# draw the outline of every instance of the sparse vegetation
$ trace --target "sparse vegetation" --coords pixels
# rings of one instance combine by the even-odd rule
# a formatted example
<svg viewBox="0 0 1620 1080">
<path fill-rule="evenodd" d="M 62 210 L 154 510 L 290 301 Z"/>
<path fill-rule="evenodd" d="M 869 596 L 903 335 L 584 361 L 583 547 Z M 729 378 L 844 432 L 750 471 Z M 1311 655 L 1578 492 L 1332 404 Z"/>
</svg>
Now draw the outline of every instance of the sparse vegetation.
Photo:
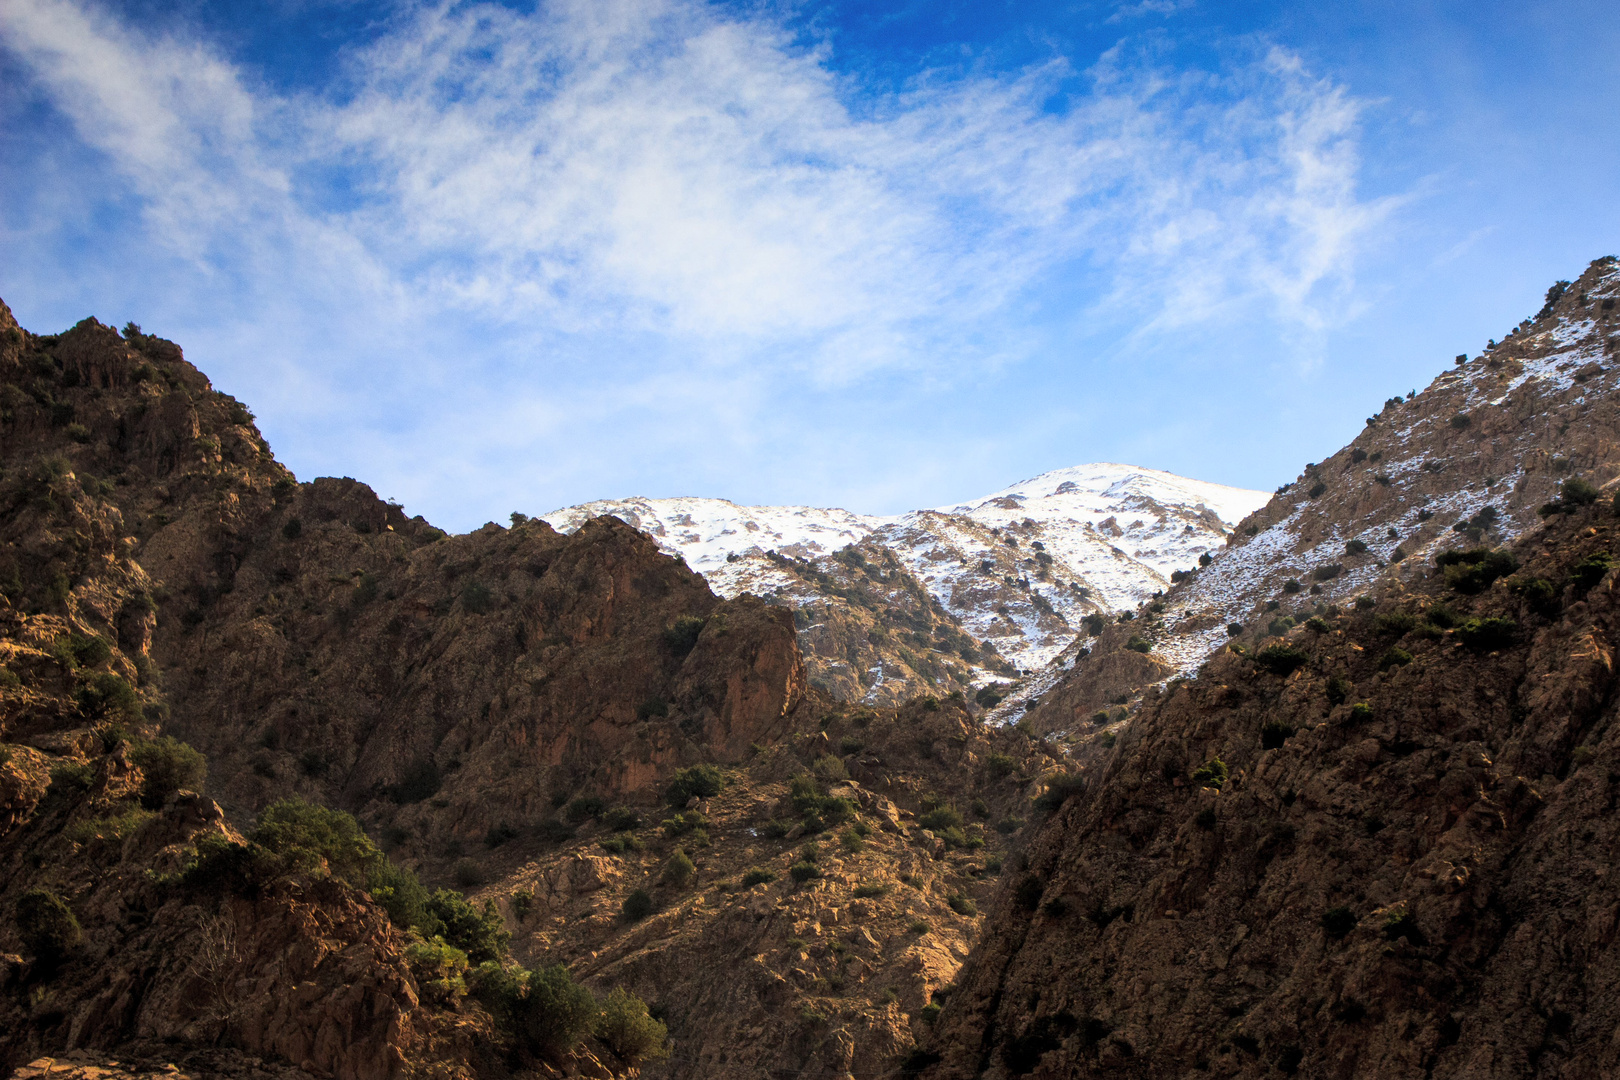
<svg viewBox="0 0 1620 1080">
<path fill-rule="evenodd" d="M 666 628 L 663 634 L 664 641 L 676 655 L 684 657 L 693 650 L 707 622 L 702 616 L 684 615 L 679 617 Z"/>
<path fill-rule="evenodd" d="M 1517 561 L 1513 554 L 1504 550 L 1492 551 L 1481 548 L 1462 551 L 1448 551 L 1437 557 L 1436 566 L 1441 570 L 1447 586 L 1460 593 L 1471 595 L 1482 592 L 1498 579 L 1512 573 L 1517 567 Z"/>
<path fill-rule="evenodd" d="M 1309 654 L 1303 650 L 1282 644 L 1273 644 L 1262 649 L 1255 654 L 1255 661 L 1258 666 L 1275 675 L 1285 676 L 1309 662 Z"/>
<path fill-rule="evenodd" d="M 1219 790 L 1223 788 L 1229 779 L 1229 770 L 1225 762 L 1218 758 L 1212 758 L 1193 770 L 1190 778 L 1194 785 Z"/>
<path fill-rule="evenodd" d="M 671 806 L 682 807 L 693 797 L 706 798 L 718 795 L 725 787 L 725 775 L 718 767 L 710 764 L 702 764 L 688 768 L 678 770 L 666 793 L 666 799 Z"/>
</svg>

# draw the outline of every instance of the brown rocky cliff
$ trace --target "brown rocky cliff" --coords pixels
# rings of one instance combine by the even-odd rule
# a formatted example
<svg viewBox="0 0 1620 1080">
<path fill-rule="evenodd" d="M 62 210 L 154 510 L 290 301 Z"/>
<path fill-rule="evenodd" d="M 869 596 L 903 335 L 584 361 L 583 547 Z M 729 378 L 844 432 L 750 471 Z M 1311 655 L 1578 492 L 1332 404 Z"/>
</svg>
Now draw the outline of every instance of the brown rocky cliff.
<svg viewBox="0 0 1620 1080">
<path fill-rule="evenodd" d="M 1293 1074 L 1328 1077 L 1603 1076 L 1620 1067 L 1611 1035 L 1620 1019 L 1611 987 L 1617 977 L 1614 783 L 1620 772 L 1613 645 L 1620 621 L 1611 567 L 1617 520 L 1607 506 L 1552 521 L 1519 544 L 1520 569 L 1477 595 L 1449 590 L 1438 574 L 1389 584 L 1376 605 L 1293 630 L 1271 653 L 1223 653 L 1132 721 L 1088 790 L 1071 798 L 1030 845 L 1026 870 L 1005 887 L 926 1052 L 915 1060 L 927 1076 L 1069 1076 L 1104 1068 L 1128 1076 Z M 1221 788 L 1204 784 L 1225 770 Z"/>
<path fill-rule="evenodd" d="M 712 755 L 733 758 L 782 729 L 784 716 L 808 690 L 789 616 L 749 600 L 720 603 L 699 578 L 621 522 L 604 518 L 565 538 L 538 521 L 450 538 L 347 478 L 299 484 L 272 458 L 245 406 L 215 391 L 171 342 L 87 320 L 62 335 L 36 337 L 7 326 L 0 341 L 0 443 L 12 468 L 0 584 L 15 604 L 53 611 L 83 632 L 121 642 L 142 696 L 166 695 L 167 729 L 208 752 L 215 792 L 233 814 L 245 815 L 288 793 L 368 812 L 369 824 L 419 834 L 418 855 L 442 856 L 499 824 L 520 829 L 549 817 L 553 801 L 585 786 L 608 792 L 658 787 L 674 768 Z M 693 642 L 665 634 L 681 618 L 712 621 Z"/>
</svg>

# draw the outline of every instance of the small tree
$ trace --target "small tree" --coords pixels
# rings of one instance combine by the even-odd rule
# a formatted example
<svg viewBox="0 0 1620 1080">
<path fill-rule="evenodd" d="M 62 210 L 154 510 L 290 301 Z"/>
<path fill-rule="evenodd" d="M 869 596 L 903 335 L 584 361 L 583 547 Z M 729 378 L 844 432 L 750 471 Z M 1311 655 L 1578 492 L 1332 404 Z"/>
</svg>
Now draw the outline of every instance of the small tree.
<svg viewBox="0 0 1620 1080">
<path fill-rule="evenodd" d="M 621 912 L 627 922 L 638 922 L 650 916 L 655 910 L 653 898 L 647 890 L 642 888 L 637 888 L 628 895 L 622 905 Z"/>
<path fill-rule="evenodd" d="M 53 967 L 80 945 L 83 939 L 82 929 L 71 910 L 59 897 L 45 889 L 36 888 L 24 893 L 17 903 L 16 920 L 24 948 L 46 967 Z"/>
<path fill-rule="evenodd" d="M 666 1025 L 651 1016 L 646 1005 L 642 1000 L 620 988 L 614 988 L 603 1001 L 593 1032 L 626 1065 L 635 1066 L 644 1062 L 660 1060 L 668 1056 Z"/>
<path fill-rule="evenodd" d="M 662 881 L 682 889 L 689 884 L 696 872 L 696 866 L 684 849 L 677 848 L 666 863 L 662 875 Z"/>
<path fill-rule="evenodd" d="M 147 809 L 158 809 L 180 790 L 199 790 L 206 776 L 206 761 L 203 755 L 188 745 L 165 735 L 155 740 L 143 740 L 136 744 L 130 755 L 131 759 L 142 771 L 141 801 Z"/>
</svg>

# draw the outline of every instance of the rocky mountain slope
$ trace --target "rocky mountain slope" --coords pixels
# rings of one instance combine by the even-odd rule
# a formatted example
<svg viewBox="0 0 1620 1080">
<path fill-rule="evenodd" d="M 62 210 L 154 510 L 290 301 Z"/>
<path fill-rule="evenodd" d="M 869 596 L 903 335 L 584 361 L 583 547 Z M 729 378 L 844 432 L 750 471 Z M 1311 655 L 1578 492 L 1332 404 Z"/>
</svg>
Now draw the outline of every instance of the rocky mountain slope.
<svg viewBox="0 0 1620 1080">
<path fill-rule="evenodd" d="M 1019 700 L 1038 699 L 1042 705 L 1033 719 L 1045 730 L 1075 731 L 1118 696 L 1144 685 L 1098 669 L 1123 667 L 1152 681 L 1191 672 L 1229 637 L 1229 625 L 1240 624 L 1249 635 L 1265 632 L 1277 618 L 1302 621 L 1390 576 L 1422 578 L 1436 553 L 1451 548 L 1510 541 L 1540 521 L 1538 513 L 1571 477 L 1605 480 L 1620 472 L 1620 408 L 1615 391 L 1620 379 L 1620 264 L 1611 258 L 1596 260 L 1574 283 L 1560 283 L 1549 292 L 1545 307 L 1474 358 L 1462 357 L 1420 392 L 1392 396 L 1350 444 L 1320 463 L 1314 463 L 1238 526 L 1215 558 L 1136 613 L 1140 619 L 1091 645 L 1089 656 L 1075 664 L 1074 650 L 1020 690 Z M 1149 645 L 1158 664 L 1146 666 L 1112 656 L 1134 639 Z"/>
<path fill-rule="evenodd" d="M 1225 542 L 1232 524 L 1264 501 L 1265 495 L 1127 466 L 1098 463 L 1050 472 L 966 504 L 882 518 L 808 507 L 742 507 L 720 499 L 687 498 L 604 500 L 552 512 L 545 519 L 565 533 L 598 516 L 613 515 L 643 531 L 706 577 L 721 596 L 760 595 L 807 612 L 800 622 L 811 678 L 842 700 L 893 703 L 928 689 L 970 686 L 1042 666 L 1074 640 L 1086 615 L 1134 608 Z M 851 587 L 864 591 L 868 603 L 850 595 Z M 836 557 L 851 548 L 859 560 Z"/>
<path fill-rule="evenodd" d="M 86 321 L 62 335 L 27 335 L 0 309 L 0 903 L 0 1072 L 73 1051 L 74 1068 L 152 1073 L 170 1062 L 203 1074 L 343 1077 L 557 1075 L 741 1076 L 811 1060 L 873 1076 L 904 1056 L 925 1024 L 932 992 L 951 981 L 978 932 L 977 910 L 1058 759 L 1023 733 L 984 729 L 959 694 L 920 698 L 897 710 L 842 707 L 808 684 L 790 611 L 747 596 L 718 599 L 701 578 L 626 524 L 603 516 L 565 535 L 536 520 L 450 538 L 347 478 L 300 484 L 274 460 L 243 405 L 215 391 L 171 342 Z M 573 1003 L 569 1042 L 541 1022 L 544 987 Z M 668 1023 L 635 1055 L 603 1017 L 646 1033 L 654 1022 L 631 991 Z M 717 985 L 716 956 L 748 977 Z"/>
<path fill-rule="evenodd" d="M 1614 644 L 1620 624 L 1612 476 L 1601 499 L 1533 525 L 1510 550 L 1481 551 L 1388 576 L 1355 604 L 1257 644 L 1224 648 L 1196 676 L 1152 699 L 1028 848 L 1025 860 L 1000 890 L 983 940 L 949 996 L 934 1039 L 910 1063 L 923 1077 L 1277 1075 L 1324 1077 L 1605 1076 L 1617 1070 L 1616 922 L 1620 896 L 1613 865 L 1620 728 L 1616 723 Z"/>
</svg>

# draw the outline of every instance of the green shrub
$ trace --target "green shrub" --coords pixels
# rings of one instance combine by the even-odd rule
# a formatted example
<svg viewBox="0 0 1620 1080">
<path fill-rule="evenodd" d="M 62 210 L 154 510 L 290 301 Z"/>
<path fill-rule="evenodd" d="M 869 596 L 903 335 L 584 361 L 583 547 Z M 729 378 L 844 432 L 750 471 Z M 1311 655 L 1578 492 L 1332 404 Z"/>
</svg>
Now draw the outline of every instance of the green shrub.
<svg viewBox="0 0 1620 1080">
<path fill-rule="evenodd" d="M 514 918 L 521 922 L 526 919 L 535 910 L 536 902 L 534 892 L 526 890 L 512 892 L 509 902 Z"/>
<path fill-rule="evenodd" d="M 71 634 L 68 638 L 66 646 L 76 665 L 84 667 L 96 667 L 110 659 L 112 650 L 107 641 L 98 635 L 87 635 Z"/>
<path fill-rule="evenodd" d="M 1130 650 L 1145 654 L 1152 652 L 1152 643 L 1148 640 L 1138 635 L 1132 635 L 1127 642 L 1125 647 Z"/>
<path fill-rule="evenodd" d="M 1319 582 L 1324 582 L 1339 576 L 1343 570 L 1342 564 L 1332 563 L 1317 567 L 1312 572 L 1312 577 Z"/>
<path fill-rule="evenodd" d="M 1570 507 L 1579 507 L 1592 505 L 1599 499 L 1600 491 L 1596 486 L 1579 477 L 1571 477 L 1563 482 L 1560 496 L 1561 502 Z"/>
<path fill-rule="evenodd" d="M 1330 937 L 1341 938 L 1349 934 L 1355 928 L 1358 920 L 1348 907 L 1338 906 L 1329 909 L 1323 913 L 1320 919 L 1321 926 Z"/>
<path fill-rule="evenodd" d="M 918 1016 L 923 1023 L 931 1025 L 935 1023 L 942 1010 L 942 1006 L 937 1002 L 930 1002 L 921 1009 Z"/>
<path fill-rule="evenodd" d="M 695 646 L 707 620 L 700 616 L 685 615 L 679 617 L 664 630 L 663 638 L 665 642 L 677 656 L 686 656 Z"/>
<path fill-rule="evenodd" d="M 1007 816 L 998 821 L 995 826 L 996 830 L 1004 835 L 1008 835 L 1021 829 L 1025 823 L 1024 819 L 1016 816 Z"/>
<path fill-rule="evenodd" d="M 365 883 L 382 856 L 351 815 L 296 799 L 285 799 L 261 811 L 256 828 L 251 836 L 253 842 L 279 857 L 286 871 L 334 877 L 360 887 Z"/>
<path fill-rule="evenodd" d="M 1312 616 L 1305 623 L 1306 628 L 1315 634 L 1321 634 L 1326 632 L 1330 629 L 1329 625 L 1324 619 L 1319 616 Z"/>
<path fill-rule="evenodd" d="M 708 819 L 700 812 L 693 810 L 676 813 L 670 818 L 664 820 L 660 825 L 666 838 L 672 839 L 704 829 L 708 823 Z"/>
<path fill-rule="evenodd" d="M 1431 624 L 1442 629 L 1456 626 L 1461 620 L 1446 604 L 1437 602 L 1430 605 L 1424 612 L 1424 620 Z"/>
<path fill-rule="evenodd" d="M 954 894 L 947 898 L 947 903 L 953 911 L 960 915 L 967 916 L 976 915 L 978 910 L 975 902 L 970 898 L 961 894 Z"/>
<path fill-rule="evenodd" d="M 1213 758 L 1193 770 L 1191 774 L 1191 781 L 1198 786 L 1212 788 L 1216 790 L 1222 789 L 1229 778 L 1228 766 L 1220 758 Z"/>
<path fill-rule="evenodd" d="M 1467 647 L 1476 652 L 1490 652 L 1511 644 L 1516 639 L 1518 627 L 1514 620 L 1500 617 L 1470 618 L 1457 627 L 1457 633 Z"/>
<path fill-rule="evenodd" d="M 638 922 L 653 914 L 655 907 L 651 894 L 645 888 L 638 888 L 629 893 L 621 907 L 621 912 L 624 919 L 629 922 Z"/>
<path fill-rule="evenodd" d="M 140 808 L 131 808 L 120 814 L 79 821 L 65 829 L 63 834 L 66 839 L 82 845 L 98 840 L 119 842 L 134 834 L 143 825 L 157 816 L 154 812 Z"/>
<path fill-rule="evenodd" d="M 989 805 L 981 798 L 975 798 L 972 803 L 970 809 L 974 815 L 982 820 L 987 819 L 991 816 L 991 811 Z"/>
<path fill-rule="evenodd" d="M 1281 616 L 1271 620 L 1267 628 L 1267 634 L 1271 636 L 1284 636 L 1297 624 L 1293 616 Z"/>
<path fill-rule="evenodd" d="M 1350 556 L 1357 556 L 1366 553 L 1368 546 L 1365 542 L 1359 539 L 1352 539 L 1346 543 L 1345 548 L 1346 554 Z"/>
<path fill-rule="evenodd" d="M 919 919 L 911 922 L 907 928 L 910 933 L 920 935 L 929 933 L 931 928 L 929 923 L 923 920 Z"/>
<path fill-rule="evenodd" d="M 849 854 L 856 854 L 865 848 L 865 842 L 861 835 L 852 827 L 839 834 L 839 841 L 844 851 Z"/>
<path fill-rule="evenodd" d="M 602 818 L 602 822 L 610 829 L 616 832 L 624 832 L 638 828 L 642 823 L 640 816 L 633 808 L 622 806 L 617 806 L 608 811 Z"/>
<path fill-rule="evenodd" d="M 777 880 L 777 875 L 772 871 L 761 868 L 752 868 L 745 873 L 741 880 L 742 888 L 750 888 L 762 884 L 769 884 Z"/>
<path fill-rule="evenodd" d="M 474 963 L 496 960 L 504 955 L 511 935 L 506 931 L 492 901 L 486 901 L 480 910 L 459 893 L 448 889 L 440 889 L 433 893 L 426 906 L 430 926 L 447 941 L 465 952 Z"/>
<path fill-rule="evenodd" d="M 710 764 L 702 764 L 677 771 L 666 793 L 667 802 L 672 806 L 682 807 L 694 796 L 705 798 L 716 796 L 723 790 L 726 782 L 724 774 L 717 766 Z"/>
<path fill-rule="evenodd" d="M 1615 562 L 1608 553 L 1600 551 L 1589 555 L 1576 565 L 1571 573 L 1570 581 L 1577 596 L 1583 596 L 1599 583 L 1613 566 Z"/>
<path fill-rule="evenodd" d="M 452 1004 L 467 994 L 465 976 L 469 966 L 467 955 L 438 936 L 430 940 L 414 942 L 406 947 L 405 956 L 422 998 L 426 1001 L 443 1004 Z"/>
<path fill-rule="evenodd" d="M 1509 551 L 1491 551 L 1480 548 L 1463 551 L 1450 551 L 1442 553 L 1436 560 L 1447 586 L 1461 593 L 1473 595 L 1482 592 L 1496 580 L 1513 572 L 1517 567 L 1517 560 Z"/>
<path fill-rule="evenodd" d="M 1542 578 L 1534 578 L 1522 582 L 1517 586 L 1517 590 L 1531 609 L 1537 613 L 1547 617 L 1556 617 L 1561 607 L 1560 589 L 1551 582 Z"/>
<path fill-rule="evenodd" d="M 1260 650 L 1254 658 L 1257 665 L 1274 675 L 1285 676 L 1309 662 L 1309 654 L 1303 650 L 1280 644 L 1274 644 Z"/>
<path fill-rule="evenodd" d="M 1374 710 L 1370 704 L 1364 702 L 1355 704 L 1351 708 L 1349 716 L 1352 723 L 1360 723 L 1370 721 L 1374 715 Z"/>
<path fill-rule="evenodd" d="M 669 1052 L 665 1045 L 668 1035 L 666 1025 L 651 1016 L 645 1002 L 620 988 L 615 988 L 603 999 L 592 1033 L 601 1041 L 626 1065 L 633 1066 L 667 1057 Z"/>
<path fill-rule="evenodd" d="M 1374 629 L 1381 635 L 1399 637 L 1412 631 L 1418 622 L 1416 616 L 1408 612 L 1401 611 L 1376 615 L 1374 622 Z"/>
<path fill-rule="evenodd" d="M 124 678 L 110 671 L 100 671 L 93 674 L 78 688 L 76 696 L 81 710 L 85 716 L 93 719 L 108 716 L 115 716 L 133 719 L 140 715 L 139 700 L 134 690 Z"/>
<path fill-rule="evenodd" d="M 1338 705 L 1346 701 L 1354 685 L 1348 679 L 1336 675 L 1329 679 L 1325 685 L 1325 695 L 1330 705 Z"/>
<path fill-rule="evenodd" d="M 578 825 L 604 814 L 607 808 L 606 801 L 600 796 L 588 794 L 574 798 L 566 805 L 563 816 L 569 824 Z"/>
<path fill-rule="evenodd" d="M 1394 667 L 1408 665 L 1414 658 L 1410 652 L 1392 645 L 1380 658 L 1378 664 L 1378 670 L 1383 671 Z"/>
<path fill-rule="evenodd" d="M 986 770 L 995 778 L 1000 779 L 1016 771 L 1017 764 L 1014 758 L 1006 753 L 998 752 L 993 752 L 985 758 Z"/>
<path fill-rule="evenodd" d="M 815 863 L 805 860 L 800 860 L 789 867 L 789 875 L 795 883 L 802 883 L 821 877 L 821 872 Z"/>
<path fill-rule="evenodd" d="M 565 1053 L 590 1031 L 598 1016 L 599 1007 L 590 990 L 575 982 L 565 966 L 559 965 L 527 971 L 520 993 L 510 1000 L 505 1010 L 512 1028 L 525 1050 L 534 1055 L 554 1060 Z"/>
<path fill-rule="evenodd" d="M 826 755 L 817 759 L 813 764 L 814 773 L 824 781 L 831 782 L 847 781 L 850 777 L 847 768 L 840 758 L 830 755 Z"/>
<path fill-rule="evenodd" d="M 887 894 L 890 888 L 886 885 L 873 883 L 865 883 L 855 887 L 852 894 L 857 898 L 873 898 L 882 896 Z"/>
<path fill-rule="evenodd" d="M 1381 930 L 1386 940 L 1393 941 L 1405 936 L 1412 945 L 1421 946 L 1427 943 L 1416 921 L 1406 909 L 1402 907 L 1386 913 Z"/>
<path fill-rule="evenodd" d="M 864 748 L 864 742 L 858 738 L 847 735 L 841 738 L 839 746 L 840 753 L 847 755 L 852 755 L 857 753 Z"/>
<path fill-rule="evenodd" d="M 947 804 L 939 806 L 921 816 L 917 820 L 918 825 L 922 828 L 937 832 L 952 827 L 960 827 L 963 823 L 963 818 L 959 810 Z"/>
<path fill-rule="evenodd" d="M 696 866 L 684 849 L 676 848 L 664 866 L 661 878 L 663 882 L 683 889 L 689 884 L 696 872 Z"/>
<path fill-rule="evenodd" d="M 55 894 L 40 887 L 24 892 L 17 902 L 15 912 L 16 922 L 24 950 L 46 967 L 54 966 L 79 947 L 83 940 L 83 932 L 71 909 Z"/>
<path fill-rule="evenodd" d="M 148 809 L 158 809 L 180 790 L 199 791 L 206 776 L 206 761 L 203 755 L 188 745 L 166 736 L 153 740 L 140 740 L 130 751 L 130 760 L 142 770 L 143 776 L 140 792 L 141 802 Z"/>
</svg>

